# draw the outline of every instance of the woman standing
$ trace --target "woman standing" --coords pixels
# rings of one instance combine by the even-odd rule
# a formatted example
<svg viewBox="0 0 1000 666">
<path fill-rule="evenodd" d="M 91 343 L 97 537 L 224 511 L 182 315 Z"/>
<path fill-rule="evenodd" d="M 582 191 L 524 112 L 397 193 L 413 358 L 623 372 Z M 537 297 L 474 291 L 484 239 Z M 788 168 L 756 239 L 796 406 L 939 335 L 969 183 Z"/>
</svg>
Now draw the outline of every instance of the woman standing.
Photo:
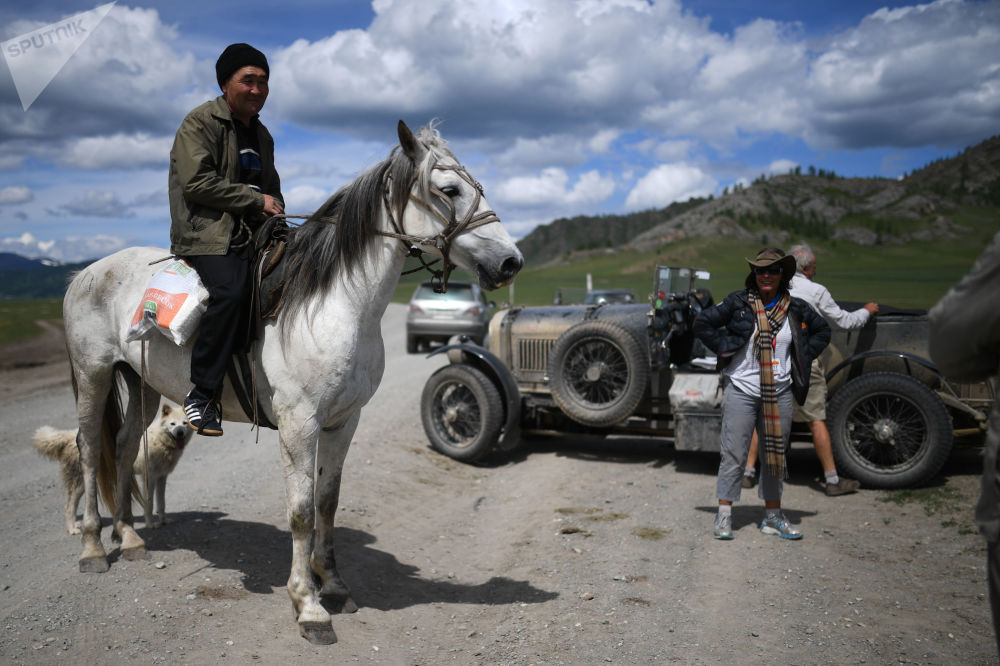
<svg viewBox="0 0 1000 666">
<path fill-rule="evenodd" d="M 762 434 L 763 445 L 759 452 L 761 475 L 758 496 L 765 501 L 766 516 L 761 524 L 761 532 L 799 540 L 803 532 L 792 528 L 781 511 L 782 482 L 787 475 L 785 456 L 793 411 L 793 397 L 802 405 L 808 392 L 810 364 L 829 343 L 831 332 L 825 321 L 803 300 L 789 296 L 788 285 L 796 269 L 795 259 L 778 248 L 763 248 L 749 264 L 750 272 L 745 281 L 746 289 L 731 293 L 721 303 L 700 312 L 693 329 L 700 340 L 717 355 L 717 368 L 725 377 L 719 470 L 717 480 L 718 513 L 714 526 L 715 539 L 732 539 L 732 503 L 740 498 L 743 472 L 752 434 L 755 428 Z"/>
</svg>

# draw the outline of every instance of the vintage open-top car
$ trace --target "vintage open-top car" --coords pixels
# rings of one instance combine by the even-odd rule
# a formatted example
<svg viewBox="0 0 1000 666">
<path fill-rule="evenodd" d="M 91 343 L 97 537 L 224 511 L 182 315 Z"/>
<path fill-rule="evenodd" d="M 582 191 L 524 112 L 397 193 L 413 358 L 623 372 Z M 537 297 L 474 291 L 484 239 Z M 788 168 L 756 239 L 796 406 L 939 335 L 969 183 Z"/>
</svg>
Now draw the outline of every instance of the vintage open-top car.
<svg viewBox="0 0 1000 666">
<path fill-rule="evenodd" d="M 490 322 L 488 349 L 463 340 L 434 351 L 447 354 L 450 364 L 437 370 L 426 382 L 421 399 L 422 422 L 432 447 L 453 458 L 471 463 L 496 450 L 511 450 L 519 444 L 523 430 L 647 435 L 672 438 L 677 450 L 718 451 L 721 420 L 721 375 L 715 371 L 715 360 L 693 335 L 692 324 L 699 311 L 713 303 L 706 270 L 657 266 L 650 303 L 517 307 L 497 313 Z M 866 486 L 889 488 L 920 485 L 935 475 L 949 456 L 954 440 L 980 444 L 996 389 L 992 382 L 964 384 L 946 380 L 927 357 L 927 314 L 884 307 L 864 328 L 854 331 L 836 331 L 823 357 L 829 390 L 828 423 L 839 468 Z M 808 426 L 802 423 L 793 428 L 793 439 L 809 439 Z"/>
</svg>

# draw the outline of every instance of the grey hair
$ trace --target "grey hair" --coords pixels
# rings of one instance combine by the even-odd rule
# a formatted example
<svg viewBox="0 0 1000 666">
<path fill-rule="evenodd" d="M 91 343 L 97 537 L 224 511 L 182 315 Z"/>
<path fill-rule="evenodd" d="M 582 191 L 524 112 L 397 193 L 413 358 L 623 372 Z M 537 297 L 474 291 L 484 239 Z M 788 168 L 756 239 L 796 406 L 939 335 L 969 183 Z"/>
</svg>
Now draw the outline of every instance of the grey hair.
<svg viewBox="0 0 1000 666">
<path fill-rule="evenodd" d="M 815 255 L 809 246 L 803 242 L 792 247 L 788 253 L 795 257 L 796 263 L 797 271 L 801 272 L 808 267 L 815 263 Z"/>
</svg>

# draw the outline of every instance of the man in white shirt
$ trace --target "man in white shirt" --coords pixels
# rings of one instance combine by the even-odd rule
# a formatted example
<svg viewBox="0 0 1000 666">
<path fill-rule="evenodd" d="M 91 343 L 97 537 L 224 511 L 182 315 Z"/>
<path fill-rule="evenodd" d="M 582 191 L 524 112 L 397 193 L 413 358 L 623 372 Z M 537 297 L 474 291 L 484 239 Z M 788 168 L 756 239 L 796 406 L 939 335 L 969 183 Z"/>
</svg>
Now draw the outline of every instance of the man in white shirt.
<svg viewBox="0 0 1000 666">
<path fill-rule="evenodd" d="M 858 481 L 840 477 L 837 472 L 833 456 L 830 436 L 826 424 L 826 392 L 825 370 L 819 358 L 812 362 L 809 392 L 804 405 L 795 404 L 793 421 L 808 421 L 812 435 L 815 450 L 823 468 L 825 480 L 825 493 L 831 497 L 855 492 L 860 485 Z M 871 302 L 857 310 L 849 312 L 840 308 L 826 288 L 812 280 L 816 273 L 816 258 L 809 245 L 801 244 L 793 247 L 789 252 L 796 260 L 797 271 L 790 284 L 790 293 L 808 303 L 832 326 L 847 330 L 863 327 L 879 309 L 877 303 Z M 755 470 L 752 464 L 757 458 L 757 436 L 754 432 L 742 486 L 749 489 L 756 484 Z"/>
</svg>

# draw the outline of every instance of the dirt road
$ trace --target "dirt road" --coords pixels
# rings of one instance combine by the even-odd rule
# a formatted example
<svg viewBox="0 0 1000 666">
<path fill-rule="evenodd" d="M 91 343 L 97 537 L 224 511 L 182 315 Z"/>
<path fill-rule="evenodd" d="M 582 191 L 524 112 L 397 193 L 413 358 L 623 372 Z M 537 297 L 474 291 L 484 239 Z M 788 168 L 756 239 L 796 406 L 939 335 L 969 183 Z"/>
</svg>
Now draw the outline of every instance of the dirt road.
<svg viewBox="0 0 1000 666">
<path fill-rule="evenodd" d="M 388 363 L 383 384 L 367 408 L 347 461 L 337 528 L 338 562 L 361 610 L 334 618 L 337 644 L 315 647 L 299 638 L 285 589 L 290 555 L 276 434 L 228 424 L 223 439 L 194 438 L 167 487 L 168 526 L 154 531 L 137 522 L 150 557 L 133 563 L 115 557 L 108 574 L 78 574 L 79 538 L 64 532 L 58 467 L 34 452 L 29 438 L 38 426 L 75 427 L 75 413 L 57 327 L 38 342 L 0 349 L 0 503 L 4 538 L 0 566 L 0 662 L 7 664 L 71 663 L 270 664 L 327 663 L 434 664 L 859 663 L 996 664 L 985 578 L 985 546 L 971 522 L 981 463 L 976 452 L 956 453 L 937 486 L 907 497 L 867 489 L 850 497 L 826 498 L 817 487 L 818 463 L 809 449 L 794 449 L 784 503 L 787 514 L 807 535 L 800 543 L 764 536 L 756 529 L 764 511 L 754 494 L 734 510 L 735 541 L 713 541 L 715 455 L 677 453 L 664 441 L 567 437 L 532 440 L 515 458 L 480 467 L 458 464 L 429 450 L 419 421 L 419 396 L 424 380 L 441 362 L 404 354 L 404 306 L 392 305 L 384 321 Z"/>
</svg>

